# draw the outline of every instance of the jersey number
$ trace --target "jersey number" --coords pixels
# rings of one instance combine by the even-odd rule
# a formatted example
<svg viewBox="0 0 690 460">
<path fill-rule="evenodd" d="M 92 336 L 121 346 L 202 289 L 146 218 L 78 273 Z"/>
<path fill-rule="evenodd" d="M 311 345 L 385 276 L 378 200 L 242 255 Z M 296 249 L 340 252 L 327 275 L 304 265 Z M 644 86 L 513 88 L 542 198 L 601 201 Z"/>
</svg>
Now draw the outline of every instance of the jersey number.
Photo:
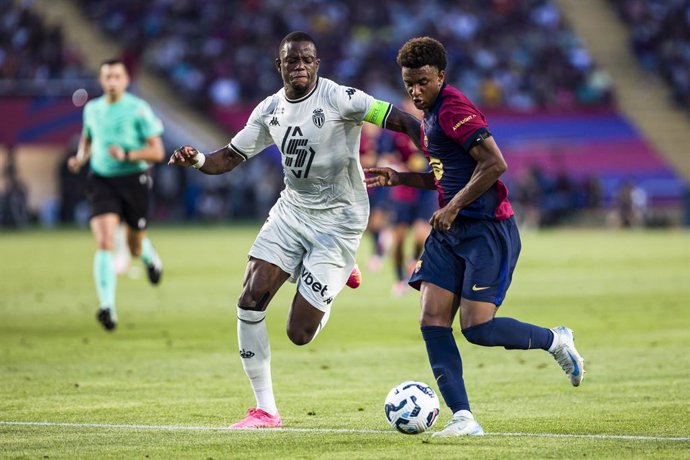
<svg viewBox="0 0 690 460">
<path fill-rule="evenodd" d="M 308 139 L 303 136 L 302 132 L 298 126 L 288 126 L 287 130 L 281 145 L 281 150 L 285 158 L 285 167 L 294 174 L 296 178 L 307 178 L 309 173 L 310 169 L 315 153 L 314 149 L 308 145 Z"/>
</svg>

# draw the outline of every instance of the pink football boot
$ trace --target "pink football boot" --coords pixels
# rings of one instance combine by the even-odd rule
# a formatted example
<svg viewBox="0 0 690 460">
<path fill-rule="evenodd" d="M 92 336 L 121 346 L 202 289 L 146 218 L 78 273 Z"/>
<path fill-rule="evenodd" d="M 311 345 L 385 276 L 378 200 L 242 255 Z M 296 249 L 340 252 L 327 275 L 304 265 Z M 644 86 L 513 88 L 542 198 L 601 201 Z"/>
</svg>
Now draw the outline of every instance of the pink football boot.
<svg viewBox="0 0 690 460">
<path fill-rule="evenodd" d="M 282 427 L 282 421 L 279 414 L 272 415 L 260 409 L 252 408 L 247 410 L 247 416 L 242 420 L 229 426 L 229 429 L 240 429 L 263 428 L 267 428 Z"/>
<path fill-rule="evenodd" d="M 362 280 L 362 275 L 357 265 L 355 265 L 350 274 L 346 284 L 350 288 L 354 289 L 358 288 L 361 284 Z"/>
</svg>

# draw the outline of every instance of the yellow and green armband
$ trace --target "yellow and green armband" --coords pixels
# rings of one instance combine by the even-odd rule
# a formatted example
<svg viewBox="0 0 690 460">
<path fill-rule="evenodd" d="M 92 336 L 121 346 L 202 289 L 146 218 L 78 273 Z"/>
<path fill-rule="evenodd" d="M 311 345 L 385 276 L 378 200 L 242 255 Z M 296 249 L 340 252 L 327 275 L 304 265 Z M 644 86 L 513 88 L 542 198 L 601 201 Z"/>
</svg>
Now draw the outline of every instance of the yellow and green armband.
<svg viewBox="0 0 690 460">
<path fill-rule="evenodd" d="M 391 110 L 392 106 L 390 103 L 378 100 L 374 100 L 374 102 L 365 116 L 364 121 L 374 124 L 380 127 L 384 127 L 385 121 Z"/>
</svg>

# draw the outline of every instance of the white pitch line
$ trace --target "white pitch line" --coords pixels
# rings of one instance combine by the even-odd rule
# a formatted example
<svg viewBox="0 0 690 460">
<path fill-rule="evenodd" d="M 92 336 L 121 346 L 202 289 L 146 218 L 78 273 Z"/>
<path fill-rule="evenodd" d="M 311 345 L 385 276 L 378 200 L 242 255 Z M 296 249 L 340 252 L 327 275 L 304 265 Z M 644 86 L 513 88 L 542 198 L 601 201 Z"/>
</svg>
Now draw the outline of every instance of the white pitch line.
<svg viewBox="0 0 690 460">
<path fill-rule="evenodd" d="M 13 421 L 0 421 L 0 425 L 17 426 L 73 427 L 78 428 L 94 428 L 117 429 L 185 431 L 218 431 L 235 432 L 225 427 L 170 425 L 111 424 L 83 423 L 37 422 Z M 580 434 L 536 433 L 484 433 L 488 436 L 503 437 L 527 437 L 560 438 L 607 439 L 653 441 L 690 441 L 690 437 L 639 436 L 635 435 Z M 270 432 L 293 432 L 316 433 L 345 433 L 368 434 L 395 434 L 395 430 L 349 429 L 307 428 L 287 428 L 283 427 L 257 430 L 249 429 L 236 431 L 254 431 L 263 433 Z"/>
</svg>

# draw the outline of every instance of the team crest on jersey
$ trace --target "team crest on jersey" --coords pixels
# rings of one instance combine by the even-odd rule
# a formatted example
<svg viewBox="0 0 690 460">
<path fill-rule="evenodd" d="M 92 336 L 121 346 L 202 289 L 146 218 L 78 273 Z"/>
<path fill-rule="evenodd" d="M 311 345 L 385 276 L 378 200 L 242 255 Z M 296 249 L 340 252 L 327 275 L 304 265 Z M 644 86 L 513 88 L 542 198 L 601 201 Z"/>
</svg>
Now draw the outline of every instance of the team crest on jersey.
<svg viewBox="0 0 690 460">
<path fill-rule="evenodd" d="M 428 148 L 429 144 L 427 135 L 425 133 L 423 141 L 425 149 L 426 148 Z"/>
<path fill-rule="evenodd" d="M 313 113 L 312 118 L 313 122 L 318 128 L 322 127 L 325 121 L 325 115 L 322 108 L 318 108 L 313 111 Z"/>
</svg>

